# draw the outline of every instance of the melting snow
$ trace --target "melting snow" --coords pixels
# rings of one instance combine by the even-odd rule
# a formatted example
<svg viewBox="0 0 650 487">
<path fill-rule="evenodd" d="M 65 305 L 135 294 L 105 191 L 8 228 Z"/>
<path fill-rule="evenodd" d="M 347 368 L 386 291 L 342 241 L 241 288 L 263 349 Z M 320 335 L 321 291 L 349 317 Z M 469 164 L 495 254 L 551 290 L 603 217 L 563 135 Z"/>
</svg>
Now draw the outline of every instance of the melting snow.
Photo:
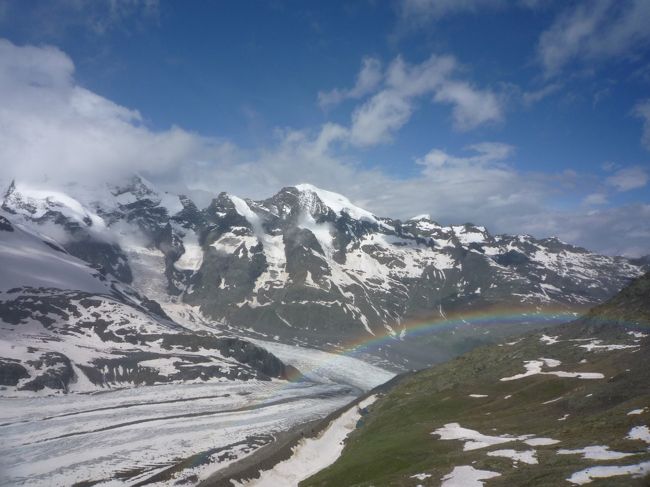
<svg viewBox="0 0 650 487">
<path fill-rule="evenodd" d="M 604 375 L 600 373 L 588 372 L 576 372 L 554 371 L 541 372 L 544 365 L 551 368 L 559 366 L 561 362 L 554 359 L 549 359 L 541 358 L 538 360 L 525 361 L 524 365 L 526 369 L 525 373 L 518 374 L 509 377 L 501 378 L 500 381 L 511 381 L 535 375 L 554 375 L 560 377 L 587 379 L 600 379 L 604 378 Z"/>
<path fill-rule="evenodd" d="M 575 473 L 569 478 L 567 480 L 576 485 L 582 485 L 587 484 L 598 478 L 606 478 L 624 475 L 631 475 L 636 478 L 646 476 L 650 471 L 650 461 L 638 464 L 626 466 L 601 466 L 591 467 Z"/>
<path fill-rule="evenodd" d="M 414 478 L 421 481 L 431 477 L 432 476 L 431 474 L 421 473 L 420 474 L 416 474 L 409 477 L 412 478 Z"/>
<path fill-rule="evenodd" d="M 559 340 L 557 336 L 549 336 L 544 334 L 539 340 L 548 345 L 554 344 L 559 342 Z"/>
<path fill-rule="evenodd" d="M 521 462 L 529 464 L 538 464 L 538 461 L 536 457 L 536 450 L 517 451 L 513 449 L 504 449 L 500 450 L 492 451 L 487 453 L 488 456 L 501 457 L 509 458 L 516 462 Z"/>
<path fill-rule="evenodd" d="M 443 477 L 441 487 L 481 487 L 484 485 L 482 481 L 502 475 L 500 473 L 484 470 L 478 470 L 471 466 L 459 466 L 454 468 L 452 472 Z"/>
<path fill-rule="evenodd" d="M 636 440 L 640 440 L 650 444 L 650 430 L 648 426 L 642 425 L 644 426 L 637 426 L 632 428 L 628 434 L 627 439 Z"/>
<path fill-rule="evenodd" d="M 623 349 L 636 348 L 640 346 L 638 345 L 610 344 L 603 345 L 601 340 L 594 340 L 587 344 L 577 345 L 581 348 L 583 348 L 589 351 L 608 351 L 619 350 Z"/>
<path fill-rule="evenodd" d="M 538 438 L 532 438 L 524 441 L 527 445 L 532 446 L 546 446 L 556 444 L 560 442 L 561 441 L 550 438 L 540 437 Z"/>
<path fill-rule="evenodd" d="M 648 412 L 648 407 L 643 407 L 645 408 L 637 409 L 633 410 L 627 413 L 627 415 L 639 415 L 645 413 L 647 410 Z"/>
<path fill-rule="evenodd" d="M 640 338 L 644 338 L 650 336 L 647 334 L 642 332 L 628 331 L 628 335 L 631 335 L 632 337 L 640 339 Z"/>
<path fill-rule="evenodd" d="M 485 435 L 475 430 L 461 427 L 459 423 L 449 423 L 431 433 L 433 435 L 439 435 L 441 440 L 459 440 L 464 441 L 463 450 L 468 451 L 479 449 L 494 445 L 516 441 L 522 441 L 530 446 L 547 445 L 558 443 L 558 440 L 554 440 L 549 438 L 532 438 L 533 435 L 523 435 L 519 436 L 507 435 L 495 436 Z"/>
<path fill-rule="evenodd" d="M 615 460 L 635 455 L 634 453 L 628 453 L 613 451 L 609 450 L 609 446 L 603 446 L 597 445 L 595 446 L 588 446 L 581 449 L 561 449 L 556 452 L 560 455 L 581 454 L 584 459 L 595 460 Z"/>
</svg>

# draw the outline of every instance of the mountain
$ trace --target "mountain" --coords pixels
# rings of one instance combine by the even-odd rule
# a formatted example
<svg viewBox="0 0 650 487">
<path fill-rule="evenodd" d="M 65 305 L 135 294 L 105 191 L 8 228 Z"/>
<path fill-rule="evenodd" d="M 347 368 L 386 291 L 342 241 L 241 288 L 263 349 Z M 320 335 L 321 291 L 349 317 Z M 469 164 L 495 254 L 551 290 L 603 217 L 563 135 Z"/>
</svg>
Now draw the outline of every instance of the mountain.
<svg viewBox="0 0 650 487">
<path fill-rule="evenodd" d="M 112 387 L 195 381 L 210 381 L 284 378 L 291 369 L 274 356 L 253 344 L 237 338 L 190 330 L 171 320 L 159 305 L 113 277 L 110 273 L 106 275 L 72 255 L 56 242 L 0 215 L 0 266 L 2 278 L 0 284 L 0 395 L 67 392 L 90 392 Z M 72 216 L 88 226 L 99 221 L 81 211 Z"/>
<path fill-rule="evenodd" d="M 457 486 L 504 485 L 551 486 L 588 484 L 614 486 L 648 485 L 650 478 L 650 330 L 650 277 L 649 273 L 635 281 L 614 297 L 573 322 L 509 342 L 477 349 L 445 364 L 405 376 L 388 392 L 371 406 L 349 438 L 341 456 L 333 465 L 300 484 L 304 486 L 403 486 L 428 485 Z"/>
<path fill-rule="evenodd" d="M 188 197 L 161 192 L 138 175 L 120 183 L 92 189 L 74 186 L 55 191 L 12 182 L 1 207 L 13 218 L 58 240 L 66 251 L 157 301 L 171 318 L 192 328 L 208 328 L 215 322 L 239 334 L 330 348 L 387 335 L 393 337 L 379 353 L 391 365 L 403 368 L 419 367 L 450 358 L 471 346 L 496 340 L 507 328 L 497 331 L 483 324 L 479 330 L 472 326 L 471 315 L 482 310 L 515 309 L 526 315 L 540 315 L 521 322 L 519 331 L 549 323 L 604 301 L 648 267 L 646 261 L 598 255 L 554 238 L 538 239 L 525 235 L 492 235 L 483 227 L 471 224 L 442 226 L 425 215 L 405 221 L 375 216 L 343 196 L 307 184 L 284 188 L 267 200 L 251 201 L 221 192 L 206 208 L 199 209 Z M 420 320 L 442 319 L 457 314 L 463 330 L 449 332 L 443 344 L 412 342 L 403 334 L 408 323 Z"/>
</svg>

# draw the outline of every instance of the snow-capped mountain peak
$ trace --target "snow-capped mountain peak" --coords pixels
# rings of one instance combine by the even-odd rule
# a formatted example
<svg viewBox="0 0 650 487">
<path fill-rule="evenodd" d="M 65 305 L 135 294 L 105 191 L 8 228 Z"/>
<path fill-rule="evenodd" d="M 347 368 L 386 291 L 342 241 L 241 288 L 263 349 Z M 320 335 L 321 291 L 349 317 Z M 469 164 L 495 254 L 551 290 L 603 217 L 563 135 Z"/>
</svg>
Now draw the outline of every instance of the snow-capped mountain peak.
<svg viewBox="0 0 650 487">
<path fill-rule="evenodd" d="M 310 204 L 314 195 L 325 205 L 340 216 L 344 212 L 348 214 L 351 218 L 362 221 L 368 221 L 373 223 L 377 223 L 377 218 L 370 212 L 354 204 L 346 197 L 341 194 L 319 188 L 311 184 L 305 183 L 294 186 L 301 193 L 301 197 L 307 206 Z"/>
<path fill-rule="evenodd" d="M 5 194 L 2 206 L 5 211 L 35 220 L 45 219 L 52 214 L 58 214 L 80 225 L 91 227 L 102 228 L 106 225 L 103 219 L 76 199 L 61 191 L 48 188 L 42 188 L 13 181 Z"/>
</svg>

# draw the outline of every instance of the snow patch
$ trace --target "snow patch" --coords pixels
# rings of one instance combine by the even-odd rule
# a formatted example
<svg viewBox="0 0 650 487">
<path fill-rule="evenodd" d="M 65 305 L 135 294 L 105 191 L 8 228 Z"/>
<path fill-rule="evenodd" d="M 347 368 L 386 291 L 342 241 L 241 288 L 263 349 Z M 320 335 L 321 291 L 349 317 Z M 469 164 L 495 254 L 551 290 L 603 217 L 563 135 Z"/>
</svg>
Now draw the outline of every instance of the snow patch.
<svg viewBox="0 0 650 487">
<path fill-rule="evenodd" d="M 590 483 L 594 480 L 601 478 L 607 478 L 616 476 L 629 475 L 635 478 L 640 478 L 650 473 L 650 461 L 646 461 L 635 465 L 621 466 L 599 466 L 591 467 L 575 473 L 566 480 L 575 485 L 582 485 Z"/>
<path fill-rule="evenodd" d="M 478 470 L 471 466 L 459 466 L 453 468 L 452 472 L 443 477 L 441 487 L 481 487 L 485 484 L 481 481 L 500 476 L 501 474 L 496 472 L 484 470 Z"/>
<path fill-rule="evenodd" d="M 538 464 L 538 461 L 536 457 L 536 450 L 517 451 L 513 449 L 505 449 L 501 450 L 492 451 L 487 453 L 488 456 L 509 458 L 516 462 L 522 462 L 528 464 Z"/>
<path fill-rule="evenodd" d="M 603 379 L 604 377 L 603 373 L 584 372 L 547 371 L 545 372 L 541 371 L 545 364 L 548 367 L 553 368 L 559 366 L 561 362 L 559 360 L 542 358 L 538 360 L 524 361 L 524 367 L 526 368 L 526 372 L 509 377 L 501 378 L 500 381 L 511 381 L 535 375 L 554 375 L 560 377 L 586 379 Z"/>
<path fill-rule="evenodd" d="M 640 440 L 650 444 L 650 429 L 645 424 L 641 426 L 637 426 L 632 428 L 628 434 L 627 439 L 636 440 Z"/>
<path fill-rule="evenodd" d="M 233 481 L 234 486 L 241 486 L 276 487 L 280 485 L 288 487 L 297 487 L 299 483 L 335 462 L 343 451 L 344 441 L 355 428 L 358 421 L 361 417 L 360 410 L 369 406 L 378 398 L 373 395 L 347 410 L 331 422 L 327 428 L 318 437 L 304 439 L 294 448 L 292 456 L 288 459 L 275 465 L 272 470 L 262 471 L 260 478 L 241 483 Z"/>
<path fill-rule="evenodd" d="M 635 409 L 627 413 L 628 417 L 630 415 L 639 415 L 644 413 L 648 411 L 648 407 L 643 407 L 645 408 Z"/>
<path fill-rule="evenodd" d="M 561 449 L 557 451 L 557 454 L 561 455 L 582 454 L 583 459 L 596 460 L 615 460 L 635 455 L 635 453 L 628 453 L 613 451 L 609 450 L 609 446 L 597 445 L 595 446 L 588 446 L 581 449 Z"/>
</svg>

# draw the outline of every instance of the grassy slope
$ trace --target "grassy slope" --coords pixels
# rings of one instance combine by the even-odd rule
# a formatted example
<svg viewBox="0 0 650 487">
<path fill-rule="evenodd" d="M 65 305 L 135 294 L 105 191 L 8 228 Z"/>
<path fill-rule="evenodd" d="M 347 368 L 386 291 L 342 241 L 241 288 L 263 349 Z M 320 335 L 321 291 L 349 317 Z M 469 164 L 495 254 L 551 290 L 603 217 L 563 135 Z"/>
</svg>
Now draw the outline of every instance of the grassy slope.
<svg viewBox="0 0 650 487">
<path fill-rule="evenodd" d="M 527 336 L 515 345 L 489 346 L 478 349 L 443 365 L 419 372 L 404 379 L 374 405 L 361 426 L 352 434 L 340 459 L 330 467 L 302 483 L 301 486 L 396 486 L 435 485 L 456 466 L 471 465 L 475 468 L 499 472 L 503 475 L 488 481 L 485 486 L 545 486 L 572 485 L 564 480 L 577 471 L 596 465 L 627 465 L 650 460 L 650 451 L 644 442 L 625 439 L 631 427 L 637 425 L 650 425 L 650 413 L 628 416 L 629 410 L 650 406 L 650 337 L 639 341 L 640 348 L 611 351 L 588 351 L 577 346 L 585 342 L 565 341 L 549 345 L 539 340 L 541 334 Z M 611 326 L 593 325 L 603 315 L 614 321 L 650 316 L 650 274 L 609 302 L 595 310 L 588 319 L 561 327 L 547 333 L 566 340 L 578 337 L 603 339 L 603 343 L 635 344 L 634 340 L 621 325 Z M 487 435 L 530 434 L 562 440 L 558 445 L 530 447 L 520 442 L 512 442 L 464 453 L 461 440 L 440 440 L 430 432 L 452 421 Z M 541 357 L 561 360 L 563 365 L 551 370 L 601 372 L 606 379 L 590 380 L 541 375 L 505 382 L 501 378 L 524 372 L 523 361 Z M 557 455 L 556 450 L 563 448 L 582 448 L 590 445 L 608 445 L 613 450 L 639 453 L 635 456 L 613 461 L 584 460 L 580 455 Z M 539 465 L 520 464 L 515 469 L 511 459 L 486 456 L 487 451 L 510 448 L 517 450 L 536 449 Z M 623 476 L 592 482 L 592 486 L 649 485 L 648 480 L 636 480 Z M 432 476 L 422 482 L 409 477 L 417 473 L 428 473 Z M 470 398 L 468 394 L 488 394 L 488 398 Z M 570 416 L 564 421 L 557 421 L 566 414 Z M 559 397 L 556 402 L 543 404 Z"/>
</svg>

